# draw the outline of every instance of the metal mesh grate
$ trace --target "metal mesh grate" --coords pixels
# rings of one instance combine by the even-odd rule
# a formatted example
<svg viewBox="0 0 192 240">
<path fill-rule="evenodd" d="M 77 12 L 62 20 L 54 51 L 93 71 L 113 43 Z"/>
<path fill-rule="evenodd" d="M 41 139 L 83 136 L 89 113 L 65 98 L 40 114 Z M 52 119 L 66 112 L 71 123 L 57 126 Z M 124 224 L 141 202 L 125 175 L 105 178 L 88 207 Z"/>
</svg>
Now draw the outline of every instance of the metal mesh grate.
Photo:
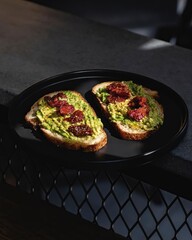
<svg viewBox="0 0 192 240">
<path fill-rule="evenodd" d="M 192 201 L 183 198 L 158 188 L 134 178 L 120 172 L 96 170 L 97 171 L 68 169 L 53 163 L 42 161 L 26 151 L 14 140 L 12 133 L 5 124 L 0 126 L 0 180 L 19 188 L 44 200 L 59 207 L 63 207 L 70 212 L 107 229 L 110 229 L 128 239 L 136 240 L 145 239 L 155 240 L 162 239 L 164 240 L 169 239 L 191 239 L 192 235 Z"/>
</svg>

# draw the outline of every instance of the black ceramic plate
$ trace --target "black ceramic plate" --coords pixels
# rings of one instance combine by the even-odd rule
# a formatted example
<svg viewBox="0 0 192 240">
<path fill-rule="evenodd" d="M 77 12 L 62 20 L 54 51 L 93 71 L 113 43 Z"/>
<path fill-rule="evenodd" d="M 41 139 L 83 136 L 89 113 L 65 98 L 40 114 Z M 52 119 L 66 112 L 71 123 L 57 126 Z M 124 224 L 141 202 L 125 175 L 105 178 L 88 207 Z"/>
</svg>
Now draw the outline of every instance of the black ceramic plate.
<svg viewBox="0 0 192 240">
<path fill-rule="evenodd" d="M 34 85 L 27 89 L 15 98 L 10 108 L 9 117 L 10 124 L 22 141 L 32 152 L 36 152 L 40 156 L 45 159 L 59 160 L 60 161 L 71 166 L 103 166 L 112 167 L 116 166 L 125 167 L 133 167 L 142 165 L 153 160 L 158 156 L 166 151 L 170 150 L 180 139 L 187 127 L 188 115 L 187 107 L 181 97 L 174 91 L 165 85 L 147 77 L 132 73 L 110 70 L 85 70 L 76 72 L 66 73 L 46 79 Z M 78 91 L 83 95 L 96 111 L 103 121 L 108 137 L 108 144 L 102 149 L 95 153 L 84 153 L 84 152 L 61 149 L 50 143 L 39 133 L 35 133 L 25 125 L 24 117 L 34 102 L 47 93 L 62 89 L 70 89 Z M 130 141 L 120 139 L 110 127 L 103 116 L 101 114 L 90 92 L 91 89 L 94 85 L 104 81 L 110 81 L 112 80 L 120 81 L 123 80 L 132 80 L 136 83 L 158 91 L 160 96 L 159 100 L 164 109 L 165 118 L 163 126 L 154 134 L 147 139 L 142 141 Z"/>
</svg>

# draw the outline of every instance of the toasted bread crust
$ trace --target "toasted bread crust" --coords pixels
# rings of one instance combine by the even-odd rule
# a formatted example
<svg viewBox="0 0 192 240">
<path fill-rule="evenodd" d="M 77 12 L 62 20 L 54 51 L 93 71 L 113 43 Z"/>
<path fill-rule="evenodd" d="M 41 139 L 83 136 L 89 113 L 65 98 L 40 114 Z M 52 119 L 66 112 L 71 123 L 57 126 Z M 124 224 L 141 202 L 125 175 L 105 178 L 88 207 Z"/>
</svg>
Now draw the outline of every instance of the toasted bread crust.
<svg viewBox="0 0 192 240">
<path fill-rule="evenodd" d="M 25 116 L 25 121 L 35 129 L 38 125 L 38 120 L 36 116 L 35 117 L 35 112 L 36 112 L 38 108 L 38 104 L 39 100 L 33 104 L 30 110 Z"/>
<path fill-rule="evenodd" d="M 158 128 L 154 130 L 144 130 L 142 129 L 134 130 L 130 128 L 123 126 L 121 123 L 117 122 L 112 122 L 109 120 L 110 114 L 107 109 L 107 105 L 102 102 L 96 95 L 97 92 L 99 88 L 105 88 L 112 83 L 117 82 L 115 81 L 110 81 L 108 82 L 103 82 L 96 85 L 92 88 L 92 92 L 95 97 L 100 108 L 105 117 L 107 118 L 110 123 L 122 139 L 129 140 L 143 140 L 147 138 L 153 133 L 159 129 L 160 128 Z M 155 99 L 159 97 L 157 91 L 149 89 L 150 88 L 143 88 L 145 92 Z M 163 107 L 155 100 L 158 107 L 161 111 L 163 116 Z"/>
<path fill-rule="evenodd" d="M 93 152 L 97 151 L 103 147 L 107 144 L 107 137 L 104 131 L 103 132 L 100 137 L 100 139 L 101 140 L 89 143 L 88 143 L 80 141 L 64 141 L 60 134 L 53 133 L 46 129 L 43 128 L 41 129 L 46 138 L 51 142 L 60 147 L 65 148 L 72 150 L 81 150 L 87 152 Z"/>
<path fill-rule="evenodd" d="M 129 140 L 143 140 L 149 137 L 154 131 L 146 131 L 142 130 L 138 131 L 132 131 L 130 128 L 129 132 L 126 128 L 126 130 L 120 125 L 122 124 L 112 123 L 114 127 L 122 139 Z"/>
<path fill-rule="evenodd" d="M 69 149 L 74 150 L 81 150 L 87 152 L 93 152 L 97 151 L 103 147 L 107 144 L 107 135 L 103 128 L 102 130 L 101 128 L 101 133 L 95 138 L 90 140 L 84 141 L 80 138 L 79 137 L 79 141 L 64 138 L 63 136 L 55 132 L 51 132 L 50 130 L 44 128 L 39 125 L 39 122 L 35 114 L 38 108 L 38 104 L 40 100 L 46 96 L 50 96 L 50 97 L 62 91 L 56 91 L 58 92 L 54 92 L 45 95 L 34 103 L 31 108 L 29 112 L 25 115 L 25 121 L 32 127 L 36 130 L 36 129 L 40 129 L 40 130 L 48 140 L 49 141 L 56 145 L 60 147 Z M 87 103 L 88 103 L 79 92 L 75 91 L 70 91 L 76 94 L 79 98 L 80 99 Z M 93 108 L 89 105 L 90 110 L 91 108 L 92 114 L 96 116 L 96 113 Z"/>
</svg>

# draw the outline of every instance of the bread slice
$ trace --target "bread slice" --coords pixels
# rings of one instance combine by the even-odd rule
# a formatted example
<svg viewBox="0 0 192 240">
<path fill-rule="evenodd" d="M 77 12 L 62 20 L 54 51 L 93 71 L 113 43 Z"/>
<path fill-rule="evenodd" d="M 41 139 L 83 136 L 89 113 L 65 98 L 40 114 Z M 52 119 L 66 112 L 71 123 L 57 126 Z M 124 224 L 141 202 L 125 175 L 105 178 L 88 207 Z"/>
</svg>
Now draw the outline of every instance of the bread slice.
<svg viewBox="0 0 192 240">
<path fill-rule="evenodd" d="M 131 81 L 124 81 L 120 82 L 114 81 L 107 82 L 102 82 L 96 85 L 92 88 L 92 92 L 96 99 L 102 111 L 112 126 L 116 131 L 122 139 L 131 140 L 143 140 L 149 137 L 153 133 L 158 130 L 163 123 L 164 116 L 163 109 L 162 105 L 157 101 L 158 95 L 158 91 L 154 90 L 136 84 Z M 144 96 L 147 100 L 149 108 L 149 113 L 139 121 L 131 118 L 127 115 L 128 107 L 129 102 L 134 98 L 140 96 Z M 128 87 L 129 95 L 123 103 L 115 102 L 111 103 L 107 100 L 103 98 L 101 93 L 110 95 L 109 91 L 105 88 L 114 83 L 121 83 Z M 134 90 L 137 89 L 138 93 Z M 157 121 L 156 124 L 153 122 Z"/>
<path fill-rule="evenodd" d="M 36 131 L 41 131 L 49 141 L 61 147 L 73 150 L 81 150 L 87 152 L 93 152 L 97 151 L 103 147 L 107 144 L 107 137 L 106 133 L 103 128 L 103 125 L 101 121 L 97 116 L 94 110 L 79 92 L 73 91 L 57 91 L 45 95 L 35 102 L 29 111 L 25 116 L 25 121 L 31 125 Z M 60 93 L 64 93 L 67 96 L 65 100 L 69 104 L 74 106 L 73 112 L 79 110 L 81 111 L 84 116 L 82 120 L 75 122 L 70 122 L 69 119 L 72 113 L 61 115 L 59 111 L 60 111 L 58 106 L 50 106 L 46 100 L 47 97 L 51 98 L 55 96 Z M 68 130 L 70 126 L 82 126 L 86 126 L 85 125 L 92 129 L 92 133 L 88 135 L 75 136 L 73 132 L 69 132 Z"/>
</svg>

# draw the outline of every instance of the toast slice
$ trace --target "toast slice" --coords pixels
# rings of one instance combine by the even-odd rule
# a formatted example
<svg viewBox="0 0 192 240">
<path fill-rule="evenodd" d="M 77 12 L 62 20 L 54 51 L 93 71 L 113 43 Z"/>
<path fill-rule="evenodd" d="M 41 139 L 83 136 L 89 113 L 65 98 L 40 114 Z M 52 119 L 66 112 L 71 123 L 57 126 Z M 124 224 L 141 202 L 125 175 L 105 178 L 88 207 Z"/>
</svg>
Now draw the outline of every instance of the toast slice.
<svg viewBox="0 0 192 240">
<path fill-rule="evenodd" d="M 111 81 L 107 82 L 103 82 L 96 85 L 92 88 L 92 92 L 98 102 L 101 109 L 105 116 L 116 131 L 122 139 L 131 140 L 143 140 L 149 137 L 153 133 L 157 131 L 163 123 L 164 119 L 164 114 L 162 105 L 158 101 L 158 92 L 154 90 L 138 85 L 132 81 Z"/>
<path fill-rule="evenodd" d="M 101 121 L 97 116 L 94 110 L 79 92 L 66 90 L 67 91 L 59 91 L 50 93 L 45 95 L 35 102 L 29 111 L 25 116 L 26 122 L 36 131 L 40 130 L 50 142 L 54 143 L 58 146 L 73 150 L 81 150 L 87 152 L 93 152 L 97 151 L 106 145 L 107 141 L 107 137 L 106 133 L 103 128 L 103 125 Z"/>
</svg>

